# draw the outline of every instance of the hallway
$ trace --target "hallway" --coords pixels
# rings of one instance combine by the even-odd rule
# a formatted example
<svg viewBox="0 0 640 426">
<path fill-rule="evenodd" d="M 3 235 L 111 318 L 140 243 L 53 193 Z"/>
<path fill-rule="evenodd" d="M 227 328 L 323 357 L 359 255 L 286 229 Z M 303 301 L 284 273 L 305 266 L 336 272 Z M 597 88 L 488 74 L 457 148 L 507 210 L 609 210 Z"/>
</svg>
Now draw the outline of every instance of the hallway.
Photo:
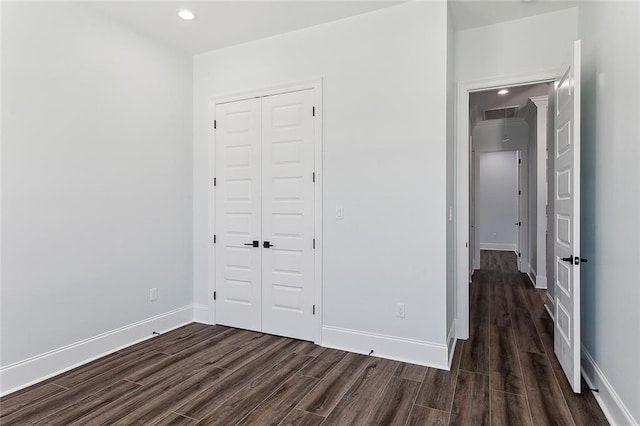
<svg viewBox="0 0 640 426">
<path fill-rule="evenodd" d="M 553 322 L 544 307 L 545 290 L 535 290 L 526 274 L 517 271 L 515 252 L 483 251 L 481 257 L 481 269 L 475 272 L 470 290 L 470 338 L 464 342 L 460 364 L 460 373 L 474 384 L 471 396 L 478 401 L 473 410 L 466 409 L 467 414 L 480 415 L 482 407 L 491 406 L 482 413 L 485 418 L 491 417 L 491 425 L 517 425 L 524 424 L 599 425 L 608 423 L 596 401 L 583 382 L 583 395 L 577 395 L 573 393 L 553 352 Z M 453 417 L 462 403 L 457 390 L 452 413 Z"/>
</svg>

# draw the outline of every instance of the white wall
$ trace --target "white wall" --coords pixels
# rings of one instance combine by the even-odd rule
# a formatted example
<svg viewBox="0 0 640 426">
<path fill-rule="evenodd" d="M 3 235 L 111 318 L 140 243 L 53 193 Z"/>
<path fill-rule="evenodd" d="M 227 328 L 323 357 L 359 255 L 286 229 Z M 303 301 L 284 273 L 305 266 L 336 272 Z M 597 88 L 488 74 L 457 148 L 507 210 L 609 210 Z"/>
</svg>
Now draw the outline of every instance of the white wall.
<svg viewBox="0 0 640 426">
<path fill-rule="evenodd" d="M 192 303 L 192 237 L 191 60 L 89 12 L 80 3 L 2 3 L 2 292 L 1 296 L 2 367 Z M 149 302 L 149 287 L 158 288 L 158 301 Z"/>
<path fill-rule="evenodd" d="M 524 119 L 517 118 L 513 119 L 501 120 L 487 120 L 478 122 L 472 129 L 473 143 L 474 150 L 477 152 L 482 151 L 493 151 L 509 149 L 526 149 L 529 142 L 529 130 L 527 122 Z M 507 142 L 502 141 L 509 138 Z"/>
<path fill-rule="evenodd" d="M 324 260 L 322 310 L 324 325 L 365 333 L 373 333 L 442 344 L 446 343 L 446 146 L 447 54 L 447 11 L 445 2 L 412 2 L 283 35 L 195 56 L 194 63 L 194 287 L 196 304 L 207 304 L 208 178 L 208 104 L 212 96 L 316 77 L 323 77 L 323 215 Z M 406 319 L 396 318 L 395 302 L 406 303 Z M 335 221 L 335 207 L 339 204 L 344 206 L 344 220 Z"/>
<path fill-rule="evenodd" d="M 455 32 L 455 55 L 456 81 L 472 81 L 489 79 L 494 80 L 502 77 L 545 72 L 558 69 L 562 64 L 571 42 L 577 38 L 577 7 L 551 13 Z"/>
<path fill-rule="evenodd" d="M 638 166 L 640 160 L 640 2 L 582 2 L 580 8 L 580 37 L 583 41 L 582 154 L 581 190 L 582 194 L 581 255 L 590 261 L 581 266 L 582 314 L 582 338 L 584 347 L 603 374 L 599 377 L 587 366 L 588 374 L 600 390 L 599 397 L 611 411 L 619 424 L 640 423 L 640 290 L 638 275 L 640 254 L 640 174 Z M 602 376 L 606 378 L 619 398 L 619 405 L 610 404 L 612 395 L 608 386 L 601 381 Z M 626 406 L 629 417 L 623 417 L 622 405 Z"/>
<path fill-rule="evenodd" d="M 447 149 L 446 153 L 447 157 L 447 248 L 447 328 L 450 332 L 454 322 L 456 309 L 455 301 L 455 219 L 454 215 L 455 185 L 455 84 L 454 75 L 455 71 L 454 60 L 454 34 L 451 13 L 448 13 L 447 30 Z M 455 340 L 455 332 L 451 337 Z M 448 1 L 448 8 L 452 6 Z"/>
<path fill-rule="evenodd" d="M 499 151 L 497 152 L 485 152 L 480 154 L 479 169 L 479 193 L 477 198 L 478 236 L 481 248 L 493 249 L 516 250 L 518 242 L 518 229 L 514 224 L 518 219 L 518 202 L 517 198 L 518 180 L 517 151 Z"/>
</svg>

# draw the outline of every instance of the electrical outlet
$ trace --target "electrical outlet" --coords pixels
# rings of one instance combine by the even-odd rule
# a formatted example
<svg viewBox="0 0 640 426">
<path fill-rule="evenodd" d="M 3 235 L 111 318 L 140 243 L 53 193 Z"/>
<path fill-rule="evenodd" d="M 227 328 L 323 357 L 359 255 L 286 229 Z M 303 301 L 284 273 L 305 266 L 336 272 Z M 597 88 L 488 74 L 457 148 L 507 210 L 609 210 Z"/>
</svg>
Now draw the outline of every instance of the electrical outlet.
<svg viewBox="0 0 640 426">
<path fill-rule="evenodd" d="M 396 306 L 396 316 L 400 318 L 405 318 L 405 304 L 403 303 L 397 303 Z"/>
<path fill-rule="evenodd" d="M 149 300 L 152 301 L 158 300 L 157 299 L 157 288 L 150 288 L 149 296 Z"/>
</svg>

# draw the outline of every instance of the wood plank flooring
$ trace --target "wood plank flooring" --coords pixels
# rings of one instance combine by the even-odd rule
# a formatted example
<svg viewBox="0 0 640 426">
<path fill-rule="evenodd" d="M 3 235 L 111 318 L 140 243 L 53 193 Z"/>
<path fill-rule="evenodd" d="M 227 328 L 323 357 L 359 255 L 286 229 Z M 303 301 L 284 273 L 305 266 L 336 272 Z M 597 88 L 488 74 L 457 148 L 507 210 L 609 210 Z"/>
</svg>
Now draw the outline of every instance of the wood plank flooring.
<svg viewBox="0 0 640 426">
<path fill-rule="evenodd" d="M 573 394 L 553 353 L 553 324 L 543 306 L 544 293 L 533 288 L 525 276 L 516 271 L 514 254 L 483 251 L 481 271 L 476 272 L 471 288 L 470 339 L 457 344 L 451 372 L 319 347 L 311 343 L 230 328 L 193 323 L 115 353 L 0 399 L 0 425 L 40 424 L 45 425 L 356 425 L 606 425 L 606 420 L 591 393 Z"/>
</svg>

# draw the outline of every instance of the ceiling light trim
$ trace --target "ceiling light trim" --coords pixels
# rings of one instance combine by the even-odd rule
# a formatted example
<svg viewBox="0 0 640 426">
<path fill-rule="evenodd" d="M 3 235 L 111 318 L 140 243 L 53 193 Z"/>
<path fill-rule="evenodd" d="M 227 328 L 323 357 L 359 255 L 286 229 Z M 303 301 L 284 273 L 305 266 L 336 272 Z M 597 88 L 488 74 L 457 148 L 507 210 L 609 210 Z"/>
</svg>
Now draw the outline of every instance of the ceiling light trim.
<svg viewBox="0 0 640 426">
<path fill-rule="evenodd" d="M 188 22 L 193 21 L 197 19 L 197 15 L 192 11 L 188 9 L 181 9 L 177 11 L 177 15 L 180 19 Z"/>
</svg>

